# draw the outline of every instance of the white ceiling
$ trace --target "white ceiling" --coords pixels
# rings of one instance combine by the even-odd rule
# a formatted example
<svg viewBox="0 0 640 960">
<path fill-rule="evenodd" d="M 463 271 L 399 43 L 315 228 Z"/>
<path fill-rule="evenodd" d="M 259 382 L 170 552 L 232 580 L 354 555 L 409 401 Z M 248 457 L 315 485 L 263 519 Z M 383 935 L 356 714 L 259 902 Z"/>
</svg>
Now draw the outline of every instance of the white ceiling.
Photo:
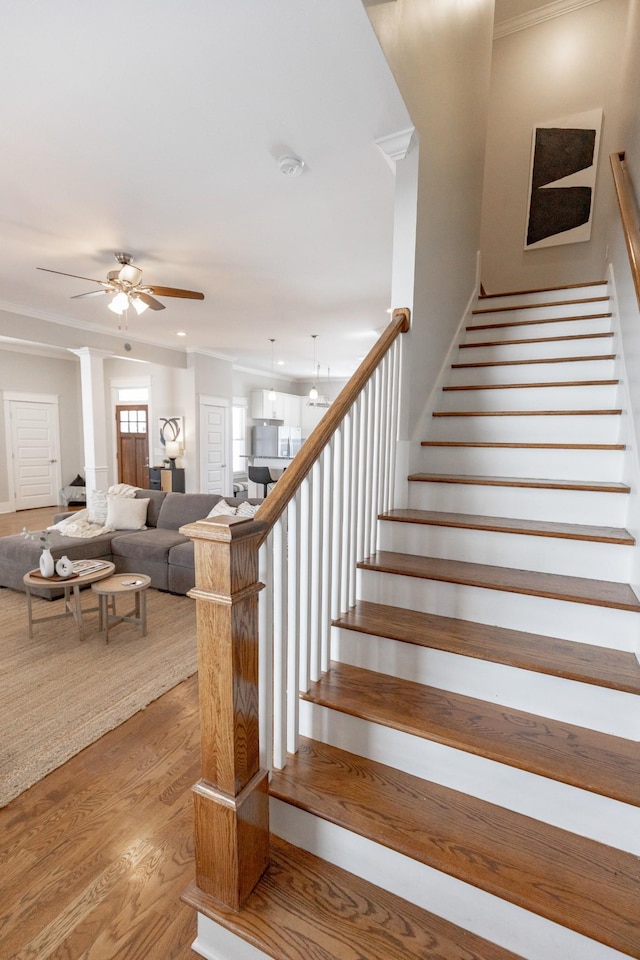
<svg viewBox="0 0 640 960">
<path fill-rule="evenodd" d="M 334 376 L 348 376 L 388 318 L 392 232 L 393 174 L 374 141 L 408 127 L 410 120 L 359 0 L 193 0 L 183 5 L 171 0 L 111 0 L 107 5 L 76 0 L 27 0 L 3 5 L 2 25 L 0 153 L 3 159 L 0 246 L 0 307 L 77 325 L 80 346 L 83 328 L 114 332 L 117 324 L 105 297 L 71 301 L 70 297 L 94 288 L 88 283 L 35 270 L 38 265 L 101 280 L 115 266 L 114 251 L 132 252 L 146 282 L 204 291 L 205 302 L 165 299 L 166 310 L 130 316 L 127 340 L 141 339 L 176 348 L 201 348 L 230 356 L 240 365 L 269 370 L 272 336 L 283 375 L 310 377 L 312 370 L 312 333 L 318 333 L 317 359 Z M 300 178 L 284 177 L 276 159 L 289 151 L 302 157 L 307 167 Z"/>
</svg>

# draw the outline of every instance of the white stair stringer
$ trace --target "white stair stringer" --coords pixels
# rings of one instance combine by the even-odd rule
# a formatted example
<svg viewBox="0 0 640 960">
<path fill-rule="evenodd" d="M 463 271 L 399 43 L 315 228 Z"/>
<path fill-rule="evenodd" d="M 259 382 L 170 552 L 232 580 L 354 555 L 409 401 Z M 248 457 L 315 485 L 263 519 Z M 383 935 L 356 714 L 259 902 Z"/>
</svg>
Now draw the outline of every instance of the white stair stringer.
<svg viewBox="0 0 640 960">
<path fill-rule="evenodd" d="M 557 537 L 530 535 L 390 520 L 379 521 L 378 530 L 378 543 L 381 550 L 512 568 L 617 582 L 628 582 L 631 574 L 632 546 Z"/>
<path fill-rule="evenodd" d="M 628 960 L 628 956 L 448 875 L 434 869 L 328 821 L 271 797 L 270 804 L 271 831 L 287 840 L 411 902 L 512 951 L 526 960 L 566 960 L 571 956 L 583 960 Z"/>
<path fill-rule="evenodd" d="M 632 611 L 473 586 L 369 570 L 359 570 L 357 596 L 363 600 L 492 625 L 585 643 L 636 653 L 640 626 L 640 615 Z"/>
<path fill-rule="evenodd" d="M 640 697 L 631 693 L 453 653 L 342 628 L 333 627 L 332 660 L 492 703 L 625 739 L 640 741 Z"/>
</svg>

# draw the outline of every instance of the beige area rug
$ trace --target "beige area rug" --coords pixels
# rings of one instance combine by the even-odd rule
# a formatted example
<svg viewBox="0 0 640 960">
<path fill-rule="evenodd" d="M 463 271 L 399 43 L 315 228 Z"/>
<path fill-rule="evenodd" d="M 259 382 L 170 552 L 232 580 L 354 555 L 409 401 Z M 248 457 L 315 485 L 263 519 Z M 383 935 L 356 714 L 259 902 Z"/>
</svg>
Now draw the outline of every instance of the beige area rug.
<svg viewBox="0 0 640 960">
<path fill-rule="evenodd" d="M 112 628 L 108 646 L 97 629 L 97 613 L 89 613 L 85 619 L 85 640 L 81 642 L 73 618 L 34 625 L 34 639 L 28 640 L 26 595 L 2 588 L 0 596 L 0 807 L 90 744 L 186 678 L 197 672 L 195 604 L 192 599 L 147 590 L 147 637 L 142 638 L 139 626 L 125 622 Z M 33 598 L 34 618 L 64 611 L 63 600 L 51 601 Z M 82 591 L 82 607 L 94 607 L 96 598 L 87 591 Z M 118 612 L 129 612 L 124 597 L 118 601 Z"/>
</svg>

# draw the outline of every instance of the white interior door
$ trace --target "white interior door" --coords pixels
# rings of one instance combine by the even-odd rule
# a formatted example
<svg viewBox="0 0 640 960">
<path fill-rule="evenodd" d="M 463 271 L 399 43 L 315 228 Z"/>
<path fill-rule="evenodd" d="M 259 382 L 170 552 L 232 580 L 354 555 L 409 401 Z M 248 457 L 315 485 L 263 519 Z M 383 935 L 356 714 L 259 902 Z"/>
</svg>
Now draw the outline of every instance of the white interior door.
<svg viewBox="0 0 640 960">
<path fill-rule="evenodd" d="M 228 407 L 206 403 L 200 403 L 200 438 L 201 492 L 226 495 L 229 489 L 228 482 L 229 473 L 227 463 L 228 458 L 227 443 L 227 427 Z"/>
<path fill-rule="evenodd" d="M 27 400 L 10 400 L 9 407 L 11 430 L 11 449 L 13 465 L 13 481 L 15 509 L 19 510 L 56 505 L 59 499 L 60 479 L 58 411 L 57 403 Z"/>
</svg>

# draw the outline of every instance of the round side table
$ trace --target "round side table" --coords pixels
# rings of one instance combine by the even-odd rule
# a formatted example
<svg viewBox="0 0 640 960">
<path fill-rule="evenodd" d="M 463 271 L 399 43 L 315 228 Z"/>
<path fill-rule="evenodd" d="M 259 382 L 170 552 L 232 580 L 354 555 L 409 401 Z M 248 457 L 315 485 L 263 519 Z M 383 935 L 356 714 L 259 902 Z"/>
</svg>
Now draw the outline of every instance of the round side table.
<svg viewBox="0 0 640 960">
<path fill-rule="evenodd" d="M 92 590 L 98 595 L 99 629 L 105 634 L 105 642 L 109 643 L 109 632 L 110 628 L 121 622 L 130 622 L 141 626 L 143 637 L 147 635 L 146 610 L 146 591 L 152 581 L 147 575 L 134 573 L 120 573 L 92 584 Z M 118 614 L 116 610 L 116 599 L 123 596 L 130 597 L 134 595 L 134 608 L 125 614 Z"/>
</svg>

